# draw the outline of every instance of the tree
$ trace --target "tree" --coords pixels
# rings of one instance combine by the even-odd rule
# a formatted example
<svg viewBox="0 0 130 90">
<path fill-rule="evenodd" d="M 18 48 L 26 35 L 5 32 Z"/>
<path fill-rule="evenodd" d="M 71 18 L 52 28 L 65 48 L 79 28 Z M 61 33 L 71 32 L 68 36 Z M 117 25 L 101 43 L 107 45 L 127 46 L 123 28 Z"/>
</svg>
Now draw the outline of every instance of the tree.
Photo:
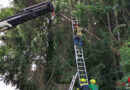
<svg viewBox="0 0 130 90">
<path fill-rule="evenodd" d="M 56 18 L 52 21 L 50 18 L 52 13 L 49 13 L 36 19 L 29 21 L 14 28 L 9 31 L 5 32 L 5 35 L 0 37 L 4 44 L 0 49 L 0 72 L 1 76 L 6 84 L 11 83 L 21 90 L 60 90 L 64 90 L 68 89 L 70 83 L 73 75 L 75 74 L 76 70 L 75 58 L 73 44 L 73 39 L 71 27 L 71 22 L 69 22 L 61 16 L 71 17 L 70 12 L 74 12 L 79 19 L 79 23 L 81 27 L 87 28 L 87 33 L 85 33 L 82 39 L 85 59 L 88 76 L 89 79 L 94 78 L 97 80 L 97 84 L 99 85 L 100 89 L 107 90 L 113 90 L 117 88 L 116 83 L 118 80 L 126 81 L 129 76 L 129 24 L 128 17 L 129 13 L 128 10 L 129 8 L 127 4 L 130 1 L 118 0 L 107 1 L 105 0 L 86 0 L 88 1 L 80 0 L 53 0 L 52 3 L 54 3 L 55 8 Z M 22 8 L 33 5 L 37 3 L 42 2 L 41 0 L 14 0 L 15 5 L 16 9 L 13 8 L 9 9 L 3 9 L 2 13 L 0 17 L 4 19 L 6 14 L 7 16 L 7 12 L 11 12 L 9 16 L 16 12 Z M 120 51 L 120 55 L 117 55 L 110 47 Z M 36 70 L 32 72 L 32 64 L 36 64 Z M 79 85 L 76 83 L 75 87 Z"/>
</svg>

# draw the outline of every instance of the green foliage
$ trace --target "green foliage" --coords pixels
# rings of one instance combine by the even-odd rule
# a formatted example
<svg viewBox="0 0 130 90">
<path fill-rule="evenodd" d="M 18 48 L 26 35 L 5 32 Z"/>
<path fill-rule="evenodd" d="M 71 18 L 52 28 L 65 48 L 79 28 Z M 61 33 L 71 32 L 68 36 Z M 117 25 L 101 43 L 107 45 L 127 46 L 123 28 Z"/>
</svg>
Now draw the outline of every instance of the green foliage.
<svg viewBox="0 0 130 90">
<path fill-rule="evenodd" d="M 0 12 L 0 19 L 2 19 L 13 15 L 15 13 L 11 10 L 14 10 L 11 8 L 2 8 Z"/>
<path fill-rule="evenodd" d="M 127 74 L 129 74 L 130 76 L 129 71 L 130 73 L 130 42 L 127 41 L 125 44 L 126 45 L 122 45 L 124 46 L 120 49 L 120 53 L 121 61 L 120 62 L 122 67 L 123 73 L 128 76 Z"/>
<path fill-rule="evenodd" d="M 116 27 L 115 28 L 113 31 L 117 36 L 117 32 L 118 34 L 121 30 L 121 28 L 126 27 L 126 24 L 121 24 L 119 25 Z"/>
<path fill-rule="evenodd" d="M 120 60 L 121 70 L 123 74 L 123 78 L 118 82 L 126 82 L 127 84 L 127 81 L 130 76 L 130 42 L 129 41 L 125 41 L 127 42 L 120 48 Z M 125 90 L 126 88 L 119 86 L 121 87 L 117 87 L 121 90 Z"/>
<path fill-rule="evenodd" d="M 130 52 L 129 45 L 130 47 L 129 36 L 129 32 L 130 30 L 129 25 L 129 21 L 123 19 L 128 17 L 125 11 L 127 7 L 124 8 L 124 3 L 122 6 L 122 1 L 118 2 L 117 0 L 108 1 L 110 0 L 90 0 L 90 2 L 82 2 L 77 4 L 77 0 L 51 0 L 54 4 L 56 13 L 56 17 L 54 21 L 50 21 L 50 13 L 20 25 L 8 31 L 0 38 L 5 44 L 0 48 L 0 74 L 3 75 L 3 79 L 6 84 L 12 83 L 12 85 L 16 85 L 20 90 L 62 90 L 67 90 L 70 83 L 73 75 L 75 74 L 76 70 L 75 58 L 73 44 L 73 39 L 71 27 L 71 23 L 70 23 L 58 14 L 61 13 L 69 17 L 70 17 L 70 12 L 73 11 L 75 15 L 79 18 L 80 26 L 87 27 L 89 30 L 88 31 L 92 33 L 101 39 L 101 41 L 98 40 L 93 36 L 85 32 L 82 40 L 83 44 L 84 54 L 89 81 L 92 78 L 96 79 L 98 85 L 101 90 L 116 90 L 116 81 L 121 80 L 116 76 L 120 71 L 124 75 L 120 77 L 122 82 L 126 81 L 130 75 L 130 56 Z M 13 15 L 14 11 L 17 12 L 18 9 L 27 7 L 37 3 L 42 2 L 42 0 L 14 0 L 16 9 L 12 8 L 2 9 L 0 16 L 0 18 L 4 18 Z M 110 45 L 111 46 L 116 49 L 120 49 L 120 56 L 115 55 L 114 51 L 110 49 Z M 117 40 L 117 33 L 121 33 L 120 34 L 121 45 L 118 45 Z M 32 66 L 32 62 L 36 64 L 36 70 L 34 71 L 31 70 Z M 113 16 L 117 16 L 119 25 L 115 25 L 115 17 Z M 109 14 L 110 24 L 110 28 L 108 28 L 108 19 L 107 14 Z M 42 56 L 45 59 L 34 59 L 38 56 Z M 115 70 L 115 67 L 120 67 L 120 69 Z M 121 64 L 116 66 L 115 62 Z M 75 86 L 78 86 L 78 79 Z M 113 13 L 116 9 L 116 15 Z M 127 42 L 126 43 L 122 45 L 123 42 Z M 120 24 L 124 22 L 126 24 Z M 122 46 L 121 48 L 118 46 Z"/>
</svg>

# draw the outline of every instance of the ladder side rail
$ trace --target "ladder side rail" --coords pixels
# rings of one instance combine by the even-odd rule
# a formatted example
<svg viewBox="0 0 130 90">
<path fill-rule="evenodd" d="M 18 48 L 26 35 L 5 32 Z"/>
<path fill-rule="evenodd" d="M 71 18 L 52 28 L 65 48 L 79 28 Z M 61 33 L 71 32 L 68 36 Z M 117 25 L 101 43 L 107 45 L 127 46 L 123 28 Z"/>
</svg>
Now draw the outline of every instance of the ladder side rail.
<svg viewBox="0 0 130 90">
<path fill-rule="evenodd" d="M 86 63 L 83 64 L 85 64 L 85 68 L 84 66 L 86 72 L 86 76 L 87 82 L 88 84 L 88 78 L 86 66 Z M 84 55 L 82 52 L 82 57 L 84 62 L 85 62 Z M 81 50 L 83 53 L 83 48 Z"/>
<path fill-rule="evenodd" d="M 77 48 L 75 47 L 77 47 L 74 42 L 75 55 L 76 59 L 77 68 L 79 79 L 79 83 L 80 81 L 80 77 L 78 67 L 77 54 Z M 75 36 L 74 33 L 74 28 L 73 23 L 74 25 L 73 21 L 73 17 L 71 15 L 72 22 L 72 26 L 73 38 L 73 40 Z M 76 17 L 76 19 L 77 19 L 77 18 Z M 77 23 L 78 25 L 78 22 Z"/>
<path fill-rule="evenodd" d="M 74 77 L 75 76 L 73 76 L 69 89 L 70 90 L 72 90 L 72 85 Z"/>
<path fill-rule="evenodd" d="M 70 85 L 69 90 L 73 90 L 73 88 L 75 81 L 77 77 L 77 72 L 73 77 L 73 78 Z"/>
<path fill-rule="evenodd" d="M 77 47 L 75 43 L 74 44 L 75 54 L 77 67 L 78 74 L 79 78 L 79 83 L 80 81 L 80 77 L 78 67 L 77 54 L 77 48 L 75 47 Z M 75 36 L 74 33 L 74 28 L 73 23 L 74 25 L 73 21 L 73 17 L 71 15 L 72 22 L 72 26 L 73 38 L 73 40 Z M 76 19 L 77 19 L 77 18 L 76 17 Z M 77 22 L 78 24 L 78 21 Z"/>
</svg>

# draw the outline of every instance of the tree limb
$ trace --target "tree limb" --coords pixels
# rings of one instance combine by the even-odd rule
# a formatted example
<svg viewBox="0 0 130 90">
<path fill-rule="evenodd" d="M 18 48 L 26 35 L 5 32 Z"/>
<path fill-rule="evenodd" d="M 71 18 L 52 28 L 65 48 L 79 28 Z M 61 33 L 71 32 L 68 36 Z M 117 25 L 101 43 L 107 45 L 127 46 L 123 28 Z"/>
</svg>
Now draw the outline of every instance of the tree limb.
<svg viewBox="0 0 130 90">
<path fill-rule="evenodd" d="M 91 32 L 87 30 L 87 29 L 82 27 L 84 30 L 85 31 L 92 37 L 99 41 L 102 41 L 105 42 L 97 36 Z M 118 55 L 120 54 L 118 50 L 112 46 L 109 45 L 109 48 L 113 51 Z M 72 22 L 72 20 L 63 14 L 61 12 L 60 15 L 61 16 L 71 22 Z"/>
</svg>

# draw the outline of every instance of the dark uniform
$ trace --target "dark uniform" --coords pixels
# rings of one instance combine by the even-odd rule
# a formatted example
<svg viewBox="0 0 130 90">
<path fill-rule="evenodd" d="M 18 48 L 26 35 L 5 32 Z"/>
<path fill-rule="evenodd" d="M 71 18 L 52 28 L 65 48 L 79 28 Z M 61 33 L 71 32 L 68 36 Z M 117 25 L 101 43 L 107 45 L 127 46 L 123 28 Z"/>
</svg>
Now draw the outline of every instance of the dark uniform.
<svg viewBox="0 0 130 90">
<path fill-rule="evenodd" d="M 89 87 L 88 83 L 84 83 L 80 84 L 80 85 L 79 89 L 82 90 L 90 90 Z"/>
</svg>

